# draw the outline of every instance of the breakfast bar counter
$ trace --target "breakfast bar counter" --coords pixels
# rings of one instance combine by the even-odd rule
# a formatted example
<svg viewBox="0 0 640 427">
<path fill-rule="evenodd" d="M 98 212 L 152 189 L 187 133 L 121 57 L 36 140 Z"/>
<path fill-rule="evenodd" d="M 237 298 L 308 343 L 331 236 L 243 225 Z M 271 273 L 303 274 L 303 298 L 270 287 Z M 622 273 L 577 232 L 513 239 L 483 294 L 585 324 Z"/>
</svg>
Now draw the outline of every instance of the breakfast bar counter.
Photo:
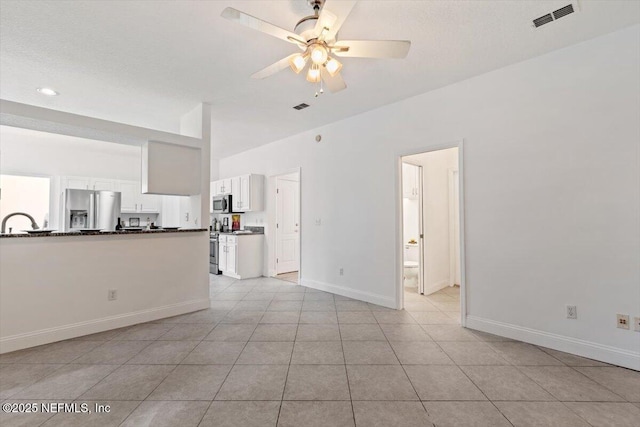
<svg viewBox="0 0 640 427">
<path fill-rule="evenodd" d="M 10 233 L 0 234 L 0 238 L 24 238 L 47 237 L 86 236 L 105 236 L 109 235 L 154 234 L 179 233 L 196 232 L 209 231 L 205 228 L 176 228 L 166 229 L 158 228 L 160 229 L 140 230 L 130 230 L 108 231 L 99 231 L 81 232 L 77 231 L 67 232 L 60 232 L 56 231 L 50 232 L 16 233 Z"/>
</svg>

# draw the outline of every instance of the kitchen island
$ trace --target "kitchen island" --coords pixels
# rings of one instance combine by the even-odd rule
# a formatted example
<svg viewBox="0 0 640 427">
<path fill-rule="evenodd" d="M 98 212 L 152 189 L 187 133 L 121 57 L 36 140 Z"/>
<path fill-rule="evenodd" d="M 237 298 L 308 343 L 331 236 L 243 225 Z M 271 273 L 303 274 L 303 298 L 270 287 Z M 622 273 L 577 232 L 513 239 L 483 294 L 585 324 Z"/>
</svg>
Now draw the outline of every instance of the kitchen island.
<svg viewBox="0 0 640 427">
<path fill-rule="evenodd" d="M 176 230 L 149 230 L 83 233 L 54 233 L 42 235 L 16 234 L 0 236 L 0 353 L 6 352 L 191 312 L 209 307 L 208 253 L 209 233 L 207 229 L 180 229 Z"/>
<path fill-rule="evenodd" d="M 208 231 L 208 229 L 181 228 L 173 229 L 175 228 L 167 229 L 158 228 L 158 229 L 127 230 L 107 231 L 98 231 L 82 232 L 76 231 L 64 232 L 54 231 L 50 233 L 10 233 L 0 234 L 0 238 L 21 238 L 25 237 L 32 238 L 46 237 L 85 236 L 95 236 L 118 235 L 129 235 L 133 234 L 137 235 L 142 234 L 167 233 L 178 233 L 199 232 Z"/>
</svg>

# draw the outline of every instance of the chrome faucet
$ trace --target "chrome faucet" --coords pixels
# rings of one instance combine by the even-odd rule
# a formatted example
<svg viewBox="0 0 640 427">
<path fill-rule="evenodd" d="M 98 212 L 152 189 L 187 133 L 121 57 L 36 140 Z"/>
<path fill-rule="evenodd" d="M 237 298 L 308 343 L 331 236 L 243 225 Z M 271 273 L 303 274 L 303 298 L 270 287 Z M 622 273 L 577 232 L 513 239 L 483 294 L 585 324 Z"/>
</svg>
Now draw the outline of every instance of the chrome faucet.
<svg viewBox="0 0 640 427">
<path fill-rule="evenodd" d="M 16 212 L 8 215 L 2 220 L 1 229 L 0 233 L 4 234 L 5 233 L 6 225 L 7 220 L 12 217 L 17 215 L 21 215 L 27 217 L 31 222 L 32 229 L 35 230 L 39 229 L 39 228 L 36 222 L 32 216 L 26 213 L 20 212 Z"/>
</svg>

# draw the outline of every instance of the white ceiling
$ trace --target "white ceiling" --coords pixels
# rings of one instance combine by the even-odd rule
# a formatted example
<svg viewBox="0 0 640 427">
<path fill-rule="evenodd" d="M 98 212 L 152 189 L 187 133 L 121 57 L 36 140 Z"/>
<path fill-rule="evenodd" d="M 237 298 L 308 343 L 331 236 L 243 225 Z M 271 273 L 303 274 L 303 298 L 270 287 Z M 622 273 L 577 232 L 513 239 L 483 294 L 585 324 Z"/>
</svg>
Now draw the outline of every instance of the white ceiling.
<svg viewBox="0 0 640 427">
<path fill-rule="evenodd" d="M 266 80 L 250 80 L 250 74 L 297 50 L 294 46 L 220 18 L 220 13 L 228 5 L 291 30 L 298 20 L 311 12 L 306 0 L 256 1 L 0 1 L 0 98 L 9 100 L 174 132 L 179 130 L 179 117 L 204 100 L 214 106 L 214 157 L 223 157 L 437 88 L 640 22 L 640 1 L 580 1 L 580 12 L 535 30 L 529 25 L 532 19 L 568 4 L 570 0 L 450 1 L 359 1 L 339 33 L 338 39 L 411 39 L 411 51 L 405 60 L 379 60 L 344 58 L 343 75 L 349 88 L 341 92 L 313 98 L 314 86 L 288 69 Z M 40 85 L 54 88 L 62 94 L 51 99 L 34 92 Z M 291 107 L 304 101 L 312 107 L 298 112 Z"/>
</svg>

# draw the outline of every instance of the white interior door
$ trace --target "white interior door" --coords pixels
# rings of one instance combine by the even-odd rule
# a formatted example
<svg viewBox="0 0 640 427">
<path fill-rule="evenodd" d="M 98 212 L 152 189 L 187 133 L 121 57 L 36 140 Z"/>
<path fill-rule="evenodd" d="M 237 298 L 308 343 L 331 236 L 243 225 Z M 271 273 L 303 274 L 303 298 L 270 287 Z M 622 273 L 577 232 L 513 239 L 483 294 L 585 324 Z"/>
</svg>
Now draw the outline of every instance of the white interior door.
<svg viewBox="0 0 640 427">
<path fill-rule="evenodd" d="M 299 261 L 300 257 L 299 250 L 299 182 L 277 177 L 276 180 L 276 248 L 276 274 L 299 271 Z"/>
<path fill-rule="evenodd" d="M 449 227 L 450 237 L 450 285 L 461 285 L 460 244 L 460 238 L 459 185 L 459 174 L 458 170 L 450 170 L 449 175 L 449 219 L 450 223 Z"/>
</svg>

